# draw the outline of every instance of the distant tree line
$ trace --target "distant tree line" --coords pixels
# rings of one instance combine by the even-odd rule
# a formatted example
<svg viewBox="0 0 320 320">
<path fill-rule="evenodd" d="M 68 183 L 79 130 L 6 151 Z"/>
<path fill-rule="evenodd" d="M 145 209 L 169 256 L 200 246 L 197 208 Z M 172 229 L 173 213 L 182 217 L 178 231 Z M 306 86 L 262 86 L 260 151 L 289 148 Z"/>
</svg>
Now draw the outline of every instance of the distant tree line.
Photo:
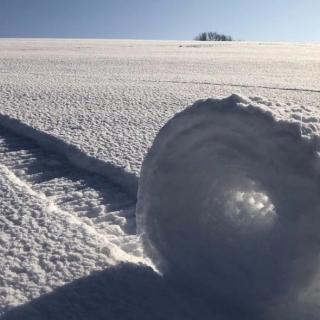
<svg viewBox="0 0 320 320">
<path fill-rule="evenodd" d="M 200 41 L 233 41 L 233 38 L 230 36 L 226 36 L 228 35 L 221 34 L 214 32 L 201 32 L 197 37 L 196 35 L 195 40 Z"/>
</svg>

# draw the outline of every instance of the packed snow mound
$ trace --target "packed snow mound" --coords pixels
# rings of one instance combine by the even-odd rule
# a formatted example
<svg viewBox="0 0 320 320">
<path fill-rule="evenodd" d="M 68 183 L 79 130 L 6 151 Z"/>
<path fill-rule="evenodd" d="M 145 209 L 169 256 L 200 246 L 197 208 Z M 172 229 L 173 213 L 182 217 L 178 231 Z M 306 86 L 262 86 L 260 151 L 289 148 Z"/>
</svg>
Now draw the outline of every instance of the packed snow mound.
<svg viewBox="0 0 320 320">
<path fill-rule="evenodd" d="M 142 236 L 146 250 L 162 273 L 178 281 L 189 285 L 222 304 L 252 310 L 259 310 L 280 301 L 297 298 L 302 290 L 309 285 L 318 270 L 320 214 L 320 186 L 318 158 L 314 140 L 302 138 L 298 125 L 282 121 L 276 121 L 271 114 L 258 108 L 245 104 L 241 97 L 234 95 L 226 99 L 199 101 L 174 117 L 161 129 L 143 163 L 139 185 L 137 211 L 138 229 Z"/>
</svg>

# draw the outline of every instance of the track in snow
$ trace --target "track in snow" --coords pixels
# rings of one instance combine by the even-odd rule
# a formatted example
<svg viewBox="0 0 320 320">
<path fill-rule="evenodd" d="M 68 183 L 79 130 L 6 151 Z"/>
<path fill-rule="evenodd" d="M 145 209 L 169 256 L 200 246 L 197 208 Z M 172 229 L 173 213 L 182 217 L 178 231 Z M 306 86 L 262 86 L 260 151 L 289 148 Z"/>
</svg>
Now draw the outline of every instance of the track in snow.
<svg viewBox="0 0 320 320">
<path fill-rule="evenodd" d="M 25 182 L 36 192 L 40 194 L 44 194 L 52 203 L 61 209 L 73 214 L 84 222 L 94 226 L 97 231 L 102 233 L 108 237 L 113 243 L 120 246 L 123 250 L 131 253 L 137 255 L 141 254 L 136 235 L 135 224 L 135 199 L 129 195 L 120 187 L 111 182 L 106 178 L 97 174 L 92 173 L 76 167 L 60 154 L 45 149 L 32 140 L 14 133 L 6 128 L 0 127 L 0 163 L 5 166 L 11 171 L 20 179 Z"/>
<path fill-rule="evenodd" d="M 250 88 L 263 89 L 272 90 L 289 91 L 293 91 L 309 93 L 320 93 L 320 90 L 316 89 L 288 87 L 267 86 L 261 85 L 257 85 L 230 83 L 231 82 L 222 83 L 206 81 L 192 81 L 170 80 L 162 80 L 142 79 L 138 79 L 134 80 L 132 79 L 110 78 L 107 80 L 114 81 L 119 81 L 123 82 L 127 81 L 134 82 L 158 83 L 162 83 L 185 84 L 205 85 L 218 86 L 228 87 L 245 88 Z"/>
</svg>

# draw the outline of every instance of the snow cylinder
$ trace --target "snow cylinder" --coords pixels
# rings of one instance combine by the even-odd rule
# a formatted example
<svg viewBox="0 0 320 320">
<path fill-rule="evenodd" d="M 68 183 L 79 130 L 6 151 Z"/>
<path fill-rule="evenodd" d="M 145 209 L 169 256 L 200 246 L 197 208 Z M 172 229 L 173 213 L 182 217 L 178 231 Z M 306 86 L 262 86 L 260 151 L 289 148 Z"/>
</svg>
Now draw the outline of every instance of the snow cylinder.
<svg viewBox="0 0 320 320">
<path fill-rule="evenodd" d="M 296 297 L 302 288 L 308 285 L 318 269 L 320 214 L 320 184 L 317 153 L 313 141 L 302 137 L 297 124 L 275 120 L 270 113 L 248 104 L 240 97 L 234 95 L 224 100 L 201 100 L 177 114 L 160 130 L 143 162 L 139 184 L 137 210 L 137 226 L 143 240 L 145 250 L 161 273 L 177 282 L 186 284 L 213 299 L 224 301 L 231 305 L 253 308 L 259 308 L 271 303 L 280 297 Z"/>
</svg>

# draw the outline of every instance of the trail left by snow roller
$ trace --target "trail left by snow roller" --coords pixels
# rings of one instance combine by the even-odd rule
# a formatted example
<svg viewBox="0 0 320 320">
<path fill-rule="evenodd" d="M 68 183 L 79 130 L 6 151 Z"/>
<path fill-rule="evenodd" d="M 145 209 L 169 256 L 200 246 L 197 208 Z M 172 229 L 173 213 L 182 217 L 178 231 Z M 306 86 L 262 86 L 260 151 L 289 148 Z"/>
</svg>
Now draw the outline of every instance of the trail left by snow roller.
<svg viewBox="0 0 320 320">
<path fill-rule="evenodd" d="M 225 99 L 200 101 L 173 117 L 159 132 L 143 163 L 138 193 L 137 216 L 138 229 L 142 236 L 146 251 L 163 274 L 180 283 L 186 283 L 197 291 L 222 304 L 252 310 L 262 310 L 279 299 L 294 299 L 310 282 L 318 269 L 320 214 L 320 181 L 317 169 L 318 159 L 313 141 L 301 137 L 299 128 L 296 124 L 275 120 L 272 115 L 256 107 L 243 104 L 241 98 L 235 95 Z"/>
</svg>

